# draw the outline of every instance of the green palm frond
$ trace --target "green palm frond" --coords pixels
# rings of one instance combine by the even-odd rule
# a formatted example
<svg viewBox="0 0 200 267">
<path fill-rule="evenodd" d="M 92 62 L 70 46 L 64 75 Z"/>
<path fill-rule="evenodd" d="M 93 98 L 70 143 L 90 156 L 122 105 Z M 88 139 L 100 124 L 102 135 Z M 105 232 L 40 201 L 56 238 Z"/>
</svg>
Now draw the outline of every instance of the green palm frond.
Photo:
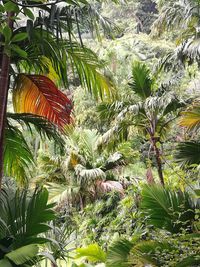
<svg viewBox="0 0 200 267">
<path fill-rule="evenodd" d="M 99 137 L 99 134 L 94 130 L 83 130 L 80 136 L 79 142 L 80 152 L 85 155 L 84 156 L 85 159 L 92 164 L 95 160 L 96 159 L 95 156 L 97 156 L 97 151 L 96 153 L 97 147 L 97 141 Z"/>
<path fill-rule="evenodd" d="M 10 125 L 12 119 L 13 120 L 19 122 L 23 127 L 23 123 L 29 131 L 32 133 L 32 125 L 42 138 L 46 138 L 46 137 L 50 140 L 54 140 L 56 144 L 57 144 L 61 147 L 63 146 L 64 142 L 64 141 L 59 133 L 56 128 L 54 124 L 51 123 L 44 118 L 36 115 L 24 113 L 7 113 L 7 117 Z"/>
<path fill-rule="evenodd" d="M 127 103 L 119 101 L 114 101 L 116 102 L 108 103 L 104 103 L 106 102 L 100 103 L 97 107 L 97 111 L 101 120 L 105 121 L 109 120 L 109 121 L 117 116 L 117 114 L 121 112 L 125 107 L 126 106 L 130 104 L 131 103 Z"/>
<path fill-rule="evenodd" d="M 84 258 L 90 261 L 91 262 L 105 262 L 106 260 L 106 253 L 100 248 L 98 244 L 94 243 L 96 244 L 91 244 L 87 247 L 81 248 L 79 248 L 76 250 L 77 252 L 76 258 Z"/>
<path fill-rule="evenodd" d="M 22 184 L 26 183 L 27 178 L 30 174 L 31 164 L 33 167 L 34 161 L 33 156 L 30 149 L 27 144 L 22 134 L 17 128 L 12 126 L 8 126 L 6 129 L 5 135 L 4 156 L 4 173 L 9 176 L 15 177 L 18 182 L 22 185 Z"/>
<path fill-rule="evenodd" d="M 133 243 L 125 239 L 121 239 L 116 241 L 109 247 L 106 263 L 106 266 L 111 267 L 113 266 L 118 267 L 129 267 L 131 266 L 130 259 L 130 254 L 131 250 L 133 247 Z"/>
<path fill-rule="evenodd" d="M 194 105 L 186 111 L 182 112 L 182 115 L 179 123 L 181 127 L 182 126 L 185 127 L 190 131 L 195 131 L 199 129 L 200 127 L 200 106 L 196 105 Z"/>
<path fill-rule="evenodd" d="M 35 244 L 28 244 L 30 245 L 23 246 L 19 248 L 15 249 L 15 250 L 10 252 L 5 255 L 5 258 L 9 259 L 10 261 L 17 265 L 22 265 L 29 261 L 33 259 L 37 256 L 39 249 L 39 247 Z"/>
<path fill-rule="evenodd" d="M 137 95 L 143 99 L 145 99 L 151 95 L 152 93 L 152 87 L 154 83 L 153 79 L 150 74 L 150 70 L 148 68 L 146 64 L 137 61 L 133 63 L 132 70 L 132 79 L 130 83 L 129 82 L 130 87 Z"/>
<path fill-rule="evenodd" d="M 186 141 L 188 142 L 183 142 L 179 143 L 176 149 L 175 154 L 174 156 L 176 161 L 181 164 L 182 167 L 187 166 L 185 167 L 189 167 L 191 165 L 199 165 L 200 163 L 200 142 L 196 141 Z"/>
<path fill-rule="evenodd" d="M 179 46 L 177 48 L 175 52 L 177 57 L 180 61 L 184 63 L 188 61 L 188 59 L 190 63 L 197 61 L 199 61 L 200 57 L 199 49 L 200 45 L 200 38 L 196 37 L 192 37 L 185 41 Z"/>
<path fill-rule="evenodd" d="M 69 75 L 73 69 L 74 74 L 78 76 L 82 85 L 96 98 L 99 98 L 107 100 L 111 99 L 115 99 L 116 95 L 116 90 L 114 86 L 110 80 L 101 73 L 101 71 L 104 67 L 104 64 L 99 60 L 97 56 L 93 51 L 88 48 L 82 46 L 78 43 L 74 41 L 64 40 L 57 40 L 55 36 L 51 34 L 47 31 L 39 29 L 33 29 L 30 42 L 25 49 L 28 57 L 24 59 L 20 57 L 14 59 L 17 64 L 18 72 L 24 72 L 24 68 L 28 73 L 33 71 L 38 74 L 48 74 L 50 70 L 47 65 L 47 61 L 43 58 L 47 58 L 51 64 L 51 66 L 60 79 L 60 82 L 64 83 L 65 86 L 68 86 L 69 81 L 68 80 Z"/>
<path fill-rule="evenodd" d="M 116 90 L 114 86 L 111 81 L 100 72 L 100 70 L 103 66 L 101 62 L 100 63 L 97 57 L 90 49 L 83 47 L 81 47 L 75 43 L 70 44 L 69 42 L 67 46 L 66 44 L 66 50 L 69 58 L 73 68 L 73 66 L 74 66 L 78 75 L 82 85 L 86 87 L 88 90 L 96 99 L 100 98 L 101 99 L 109 100 L 117 98 L 116 97 Z"/>
<path fill-rule="evenodd" d="M 148 222 L 152 224 L 157 228 L 164 229 L 172 233 L 177 233 L 181 232 L 181 230 L 193 227 L 192 226 L 192 223 L 195 217 L 195 213 L 194 206 L 187 192 L 176 192 L 158 185 L 150 185 L 152 186 L 145 185 L 142 191 L 142 198 L 141 207 L 144 213 L 147 217 Z"/>
</svg>

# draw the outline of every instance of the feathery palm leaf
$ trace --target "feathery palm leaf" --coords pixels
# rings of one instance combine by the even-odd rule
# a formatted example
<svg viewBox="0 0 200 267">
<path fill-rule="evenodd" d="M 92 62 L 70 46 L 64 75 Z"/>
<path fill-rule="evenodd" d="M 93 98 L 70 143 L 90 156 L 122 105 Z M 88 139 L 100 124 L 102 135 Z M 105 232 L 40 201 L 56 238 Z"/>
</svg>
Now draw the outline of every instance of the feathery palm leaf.
<svg viewBox="0 0 200 267">
<path fill-rule="evenodd" d="M 34 162 L 33 156 L 21 132 L 15 127 L 9 125 L 6 129 L 5 135 L 4 156 L 4 173 L 9 176 L 16 177 L 17 181 L 21 184 L 25 184 L 28 174 L 30 175 L 30 167 Z"/>
<path fill-rule="evenodd" d="M 31 39 L 31 43 L 26 47 L 27 58 L 19 58 L 17 64 L 19 72 L 23 72 L 25 68 L 30 73 L 34 71 L 35 73 L 42 74 L 48 74 L 48 73 L 52 67 L 55 72 L 66 87 L 68 84 L 68 75 L 72 69 L 73 73 L 78 75 L 81 83 L 85 88 L 97 98 L 108 99 L 114 99 L 116 96 L 116 90 L 114 86 L 111 81 L 104 76 L 100 71 L 105 65 L 100 61 L 95 53 L 90 49 L 85 47 L 74 41 L 62 40 L 57 41 L 57 39 L 48 32 L 44 30 L 34 29 L 32 35 Z M 47 66 L 47 62 L 44 57 L 50 60 Z"/>
<path fill-rule="evenodd" d="M 198 130 L 200 127 L 200 106 L 196 105 L 194 106 L 193 106 L 188 110 L 184 112 L 182 112 L 182 116 L 179 123 L 180 125 L 181 126 L 186 127 L 189 131 Z"/>
<path fill-rule="evenodd" d="M 49 140 L 53 139 L 57 145 L 58 144 L 61 148 L 63 146 L 64 142 L 64 141 L 59 133 L 56 128 L 55 125 L 50 122 L 44 118 L 43 117 L 27 113 L 7 113 L 7 118 L 9 122 L 10 125 L 11 123 L 13 121 L 11 120 L 19 122 L 23 127 L 23 123 L 29 131 L 32 133 L 32 126 L 34 127 L 36 131 L 40 134 L 41 138 L 45 138 L 46 136 Z"/>
<path fill-rule="evenodd" d="M 114 86 L 111 81 L 110 82 L 108 78 L 101 74 L 100 70 L 104 65 L 100 62 L 99 61 L 97 57 L 90 49 L 83 47 L 81 47 L 75 43 L 70 44 L 69 42 L 66 46 L 66 50 L 69 58 L 73 68 L 73 66 L 74 66 L 79 77 L 81 84 L 85 86 L 89 91 L 89 92 L 93 94 L 96 99 L 100 98 L 101 99 L 108 99 L 106 100 L 114 99 L 116 96 L 116 90 Z"/>
<path fill-rule="evenodd" d="M 192 222 L 195 217 L 195 212 L 194 207 L 191 200 L 189 196 L 186 192 L 175 192 L 161 186 L 155 185 L 150 185 L 152 186 L 145 185 L 142 191 L 142 199 L 141 206 L 143 213 L 147 216 L 147 220 L 156 227 L 165 229 L 172 233 L 179 233 L 183 229 L 191 228 Z"/>
<path fill-rule="evenodd" d="M 129 84 L 131 88 L 135 93 L 141 97 L 141 99 L 145 99 L 151 95 L 152 93 L 151 89 L 153 85 L 154 82 L 150 75 L 150 71 L 146 65 L 136 61 L 136 62 L 133 63 L 132 70 L 132 80 Z"/>
<path fill-rule="evenodd" d="M 40 75 L 27 75 L 21 74 L 17 79 L 13 95 L 13 102 L 15 111 L 21 113 L 30 113 L 41 116 L 47 119 L 51 122 L 55 124 L 62 129 L 65 125 L 71 123 L 70 113 L 71 115 L 72 106 L 71 101 L 67 98 L 65 94 L 58 90 L 53 82 L 48 78 L 44 76 Z"/>
</svg>

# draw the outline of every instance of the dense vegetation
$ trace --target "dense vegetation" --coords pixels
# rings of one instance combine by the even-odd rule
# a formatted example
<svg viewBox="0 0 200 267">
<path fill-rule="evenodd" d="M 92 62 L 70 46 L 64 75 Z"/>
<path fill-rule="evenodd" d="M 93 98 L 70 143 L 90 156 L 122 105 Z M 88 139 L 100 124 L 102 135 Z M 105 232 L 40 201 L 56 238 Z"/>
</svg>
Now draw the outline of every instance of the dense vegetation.
<svg viewBox="0 0 200 267">
<path fill-rule="evenodd" d="M 98 1 L 80 0 L 30 1 L 2 0 L 0 4 L 0 221 L 0 267 L 30 266 L 109 267 L 158 266 L 200 266 L 200 188 L 199 177 L 200 155 L 200 99 L 199 95 L 200 55 L 200 0 L 194 0 L 128 0 Z"/>
</svg>

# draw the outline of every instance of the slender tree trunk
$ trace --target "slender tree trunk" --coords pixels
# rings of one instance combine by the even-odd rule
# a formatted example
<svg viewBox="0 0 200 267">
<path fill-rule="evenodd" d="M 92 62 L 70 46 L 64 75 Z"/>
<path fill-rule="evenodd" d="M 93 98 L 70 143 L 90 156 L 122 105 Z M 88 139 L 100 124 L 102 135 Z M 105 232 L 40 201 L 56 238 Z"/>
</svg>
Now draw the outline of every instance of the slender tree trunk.
<svg viewBox="0 0 200 267">
<path fill-rule="evenodd" d="M 0 78 L 0 191 L 1 189 L 3 174 L 3 148 L 4 138 L 5 124 L 6 116 L 7 100 L 8 96 L 9 80 L 9 72 L 10 62 L 10 58 L 4 51 L 2 57 L 2 58 Z M 10 18 L 15 14 L 12 12 L 8 12 L 8 25 L 12 30 L 13 26 L 13 20 Z"/>
<path fill-rule="evenodd" d="M 160 151 L 158 147 L 157 146 L 157 142 L 155 137 L 151 137 L 151 140 L 155 154 L 155 156 L 157 164 L 157 169 L 159 178 L 162 185 L 165 186 L 164 180 L 162 167 L 162 163 Z"/>
<path fill-rule="evenodd" d="M 51 262 L 51 267 L 57 267 L 57 265 L 55 263 Z"/>
</svg>

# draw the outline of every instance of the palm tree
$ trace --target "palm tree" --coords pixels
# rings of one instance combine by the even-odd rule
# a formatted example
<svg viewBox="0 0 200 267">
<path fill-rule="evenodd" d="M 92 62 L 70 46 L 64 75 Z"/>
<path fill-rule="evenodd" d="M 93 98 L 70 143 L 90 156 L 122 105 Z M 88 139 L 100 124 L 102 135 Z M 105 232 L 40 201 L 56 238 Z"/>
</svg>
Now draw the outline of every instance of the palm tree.
<svg viewBox="0 0 200 267">
<path fill-rule="evenodd" d="M 61 157 L 50 158 L 46 155 L 39 160 L 41 160 L 39 165 L 43 171 L 36 178 L 36 183 L 41 184 L 45 183 L 54 201 L 60 202 L 59 200 L 65 199 L 71 205 L 78 204 L 82 210 L 88 200 L 93 200 L 105 193 L 114 190 L 123 195 L 124 192 L 123 187 L 119 182 L 113 179 L 112 171 L 119 166 L 125 164 L 126 154 L 122 145 L 116 147 L 114 152 L 108 151 L 106 147 L 100 148 L 101 140 L 101 136 L 94 130 L 86 130 L 70 127 L 68 127 L 68 134 L 65 141 L 66 155 Z M 62 185 L 58 185 L 59 178 Z M 66 182 L 62 182 L 64 178 Z"/>
<path fill-rule="evenodd" d="M 134 94 L 131 98 L 128 94 L 128 98 L 121 102 L 116 102 L 109 104 L 100 104 L 99 108 L 100 116 L 103 120 L 106 117 L 111 118 L 115 117 L 115 126 L 106 133 L 104 134 L 103 139 L 106 144 L 113 136 L 122 132 L 122 130 L 126 129 L 131 126 L 137 127 L 140 134 L 150 142 L 150 150 L 152 150 L 156 159 L 158 174 L 161 184 L 164 185 L 164 180 L 162 166 L 162 156 L 160 148 L 161 141 L 165 140 L 167 131 L 170 125 L 177 117 L 181 108 L 185 104 L 173 93 L 164 91 L 157 89 L 156 79 L 144 63 L 134 62 L 132 70 L 132 80 L 129 84 L 132 91 Z M 138 101 L 135 100 L 137 96 Z"/>
<path fill-rule="evenodd" d="M 77 0 L 75 1 L 63 1 L 63 8 L 58 6 L 61 1 L 42 3 L 35 3 L 31 1 L 26 3 L 21 2 L 9 1 L 1 5 L 0 17 L 1 21 L 0 38 L 0 119 L 0 180 L 2 179 L 3 171 L 3 151 L 6 120 L 6 112 L 8 93 L 13 81 L 15 81 L 14 92 L 14 106 L 16 111 L 22 113 L 31 113 L 42 116 L 59 126 L 63 126 L 71 121 L 69 120 L 72 105 L 65 95 L 58 90 L 56 85 L 65 86 L 68 84 L 68 77 L 69 65 L 76 71 L 82 84 L 88 88 L 89 92 L 93 93 L 96 98 L 113 97 L 115 93 L 112 84 L 101 74 L 100 69 L 105 65 L 98 61 L 97 57 L 91 50 L 84 47 L 81 38 L 80 26 L 87 25 L 91 30 L 99 20 L 102 26 L 108 27 L 109 23 L 95 13 L 93 20 L 91 14 L 94 14 L 94 10 L 90 4 L 86 1 Z M 74 27 L 78 31 L 79 43 L 74 35 Z M 20 17 L 25 15 L 26 19 L 22 21 Z M 32 12 L 32 8 L 35 8 L 35 13 Z"/>
</svg>

